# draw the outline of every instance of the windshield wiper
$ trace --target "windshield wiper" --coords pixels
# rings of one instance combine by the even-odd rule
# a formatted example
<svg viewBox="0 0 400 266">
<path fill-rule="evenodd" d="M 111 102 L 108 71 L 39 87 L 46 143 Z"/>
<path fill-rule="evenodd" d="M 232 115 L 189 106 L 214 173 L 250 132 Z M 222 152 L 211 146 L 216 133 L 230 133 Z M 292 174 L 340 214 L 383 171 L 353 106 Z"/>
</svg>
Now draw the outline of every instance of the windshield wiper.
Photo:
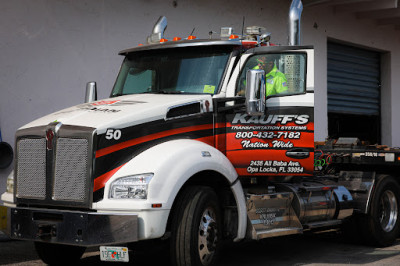
<svg viewBox="0 0 400 266">
<path fill-rule="evenodd" d="M 114 97 L 122 96 L 126 95 L 141 94 L 183 94 L 187 92 L 181 91 L 172 91 L 162 90 L 160 91 L 147 91 L 136 93 L 119 93 L 111 96 Z"/>
<path fill-rule="evenodd" d="M 182 94 L 185 92 L 181 91 L 173 91 L 161 90 L 153 93 L 166 94 Z"/>
</svg>

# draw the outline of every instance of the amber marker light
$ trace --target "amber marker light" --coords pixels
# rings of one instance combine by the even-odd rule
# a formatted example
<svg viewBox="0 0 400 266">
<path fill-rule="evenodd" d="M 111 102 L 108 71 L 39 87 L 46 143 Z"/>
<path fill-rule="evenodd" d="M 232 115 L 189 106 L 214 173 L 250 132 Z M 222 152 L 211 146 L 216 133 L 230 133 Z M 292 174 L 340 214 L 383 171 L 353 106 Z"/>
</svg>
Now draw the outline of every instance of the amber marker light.
<svg viewBox="0 0 400 266">
<path fill-rule="evenodd" d="M 162 206 L 162 204 L 152 204 L 152 208 L 161 208 Z"/>
<path fill-rule="evenodd" d="M 182 39 L 179 37 L 175 37 L 174 36 L 173 41 L 178 41 Z"/>
<path fill-rule="evenodd" d="M 160 38 L 160 43 L 163 43 L 168 41 L 168 39 L 162 38 L 161 40 Z"/>
<path fill-rule="evenodd" d="M 196 36 L 190 35 L 190 37 L 189 35 L 187 39 L 189 40 L 193 40 L 196 39 Z"/>
<path fill-rule="evenodd" d="M 240 37 L 238 35 L 232 34 L 231 34 L 229 38 L 229 39 L 233 40 L 231 39 L 237 39 Z"/>
</svg>

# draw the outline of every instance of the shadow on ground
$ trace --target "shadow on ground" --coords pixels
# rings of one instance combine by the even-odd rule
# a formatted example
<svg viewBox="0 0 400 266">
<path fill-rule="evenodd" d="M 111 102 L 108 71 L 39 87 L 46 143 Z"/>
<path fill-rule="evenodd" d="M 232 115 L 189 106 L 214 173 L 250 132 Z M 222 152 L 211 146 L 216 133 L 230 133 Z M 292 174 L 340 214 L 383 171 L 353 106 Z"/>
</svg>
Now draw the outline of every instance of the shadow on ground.
<svg viewBox="0 0 400 266">
<path fill-rule="evenodd" d="M 354 265 L 367 264 L 378 265 L 382 264 L 395 265 L 400 259 L 400 239 L 393 246 L 385 248 L 374 248 L 350 243 L 345 241 L 335 232 L 330 233 L 307 235 L 297 235 L 264 240 L 231 244 L 225 244 L 220 255 L 218 265 L 226 265 L 233 266 L 244 265 L 248 266 L 273 265 L 277 265 L 334 264 L 347 264 Z M 169 265 L 167 254 L 166 250 L 151 246 L 145 250 L 130 253 L 130 263 L 114 263 L 100 262 L 98 248 L 89 248 L 78 265 L 138 265 L 142 266 L 153 265 Z M 33 243 L 22 241 L 0 241 L 0 264 L 17 265 L 44 265 L 39 259 L 34 250 Z"/>
<path fill-rule="evenodd" d="M 299 235 L 270 239 L 259 241 L 253 241 L 231 244 L 225 244 L 219 258 L 218 265 L 235 266 L 244 265 L 248 266 L 273 265 L 294 265 L 317 264 L 348 264 L 352 265 L 369 264 L 374 264 L 379 265 L 382 260 L 393 260 L 392 266 L 395 262 L 400 260 L 400 239 L 392 247 L 384 248 L 377 248 L 349 243 L 336 233 L 327 233 L 315 235 Z M 156 249 L 152 249 L 147 252 L 138 252 L 130 255 L 132 264 L 144 266 L 151 265 L 169 265 L 168 259 L 162 251 Z M 97 252 L 92 256 L 87 257 L 81 260 L 86 265 L 94 265 L 99 262 L 99 256 Z"/>
</svg>

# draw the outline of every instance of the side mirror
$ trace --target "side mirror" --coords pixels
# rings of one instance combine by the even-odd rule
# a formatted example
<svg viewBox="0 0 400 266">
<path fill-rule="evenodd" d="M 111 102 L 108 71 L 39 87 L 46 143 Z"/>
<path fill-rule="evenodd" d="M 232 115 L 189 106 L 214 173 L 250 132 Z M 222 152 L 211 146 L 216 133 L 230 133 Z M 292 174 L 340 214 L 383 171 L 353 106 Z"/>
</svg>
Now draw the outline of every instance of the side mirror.
<svg viewBox="0 0 400 266">
<path fill-rule="evenodd" d="M 248 70 L 246 74 L 246 91 L 245 95 L 246 99 L 246 110 L 249 115 L 260 115 L 264 114 L 266 105 L 265 100 L 266 100 L 265 83 L 265 70 Z"/>
<path fill-rule="evenodd" d="M 87 103 L 92 102 L 97 100 L 97 89 L 96 82 L 88 82 L 86 86 L 86 88 L 85 103 Z"/>
</svg>

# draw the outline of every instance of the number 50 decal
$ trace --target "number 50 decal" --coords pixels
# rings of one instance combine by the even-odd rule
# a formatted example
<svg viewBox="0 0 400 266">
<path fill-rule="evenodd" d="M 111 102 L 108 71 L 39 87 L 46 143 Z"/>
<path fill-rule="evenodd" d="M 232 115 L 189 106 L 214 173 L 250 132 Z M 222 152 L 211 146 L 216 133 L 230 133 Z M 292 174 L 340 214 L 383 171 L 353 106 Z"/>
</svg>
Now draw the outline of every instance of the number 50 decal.
<svg viewBox="0 0 400 266">
<path fill-rule="evenodd" d="M 122 134 L 121 131 L 122 130 L 116 129 L 107 129 L 105 138 L 108 140 L 118 140 L 120 139 Z"/>
</svg>

